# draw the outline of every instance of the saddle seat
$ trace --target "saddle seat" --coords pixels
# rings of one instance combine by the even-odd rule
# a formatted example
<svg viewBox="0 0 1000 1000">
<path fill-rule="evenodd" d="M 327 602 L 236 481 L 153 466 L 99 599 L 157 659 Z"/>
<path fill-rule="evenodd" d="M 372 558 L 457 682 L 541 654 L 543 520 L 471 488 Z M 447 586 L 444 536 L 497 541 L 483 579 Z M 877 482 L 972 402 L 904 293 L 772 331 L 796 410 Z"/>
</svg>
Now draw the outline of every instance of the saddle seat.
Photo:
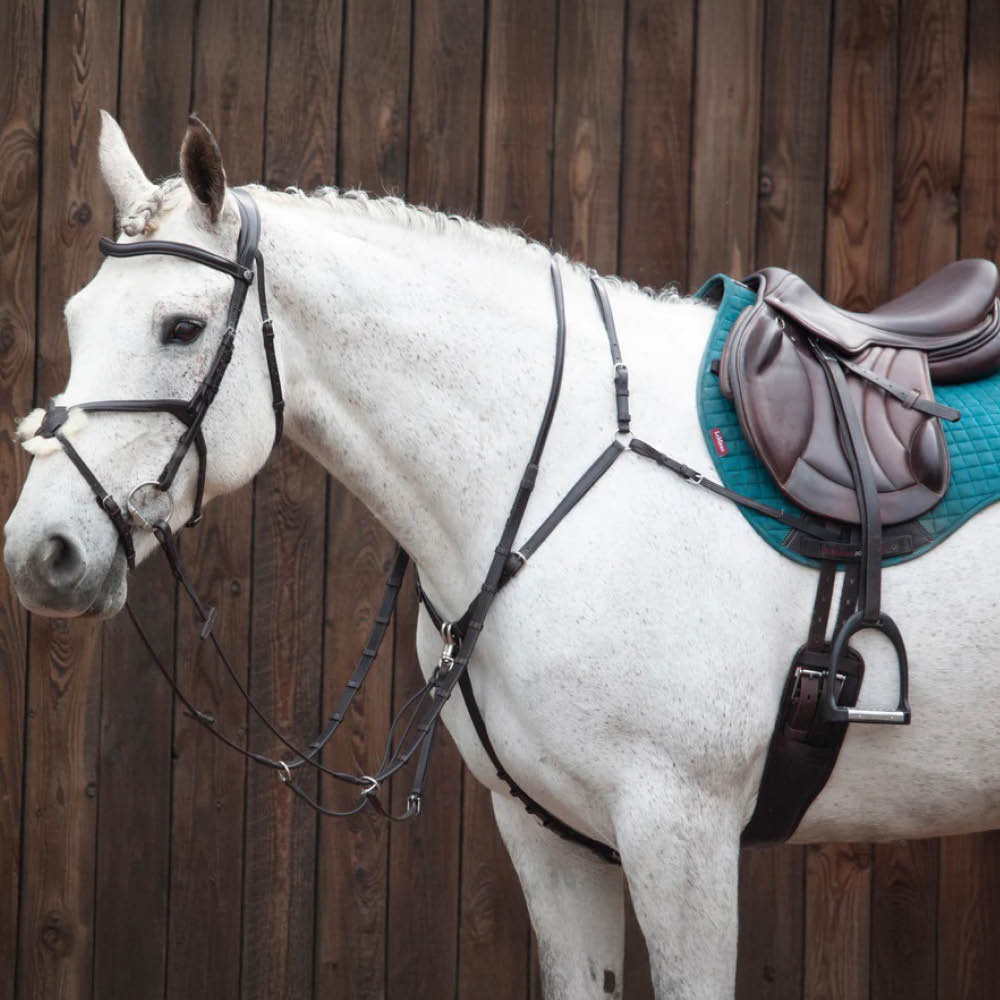
<svg viewBox="0 0 1000 1000">
<path fill-rule="evenodd" d="M 951 264 L 914 289 L 870 313 L 852 313 L 829 304 L 796 275 L 778 268 L 765 268 L 743 282 L 756 292 L 756 301 L 739 315 L 725 344 L 719 369 L 721 391 L 733 401 L 745 437 L 784 493 L 801 508 L 817 516 L 856 525 L 862 521 L 856 476 L 831 380 L 830 359 L 835 358 L 844 375 L 877 488 L 878 516 L 882 525 L 900 524 L 917 518 L 937 504 L 949 486 L 950 462 L 939 418 L 958 420 L 958 412 L 934 403 L 932 381 L 970 382 L 1000 370 L 1000 322 L 997 304 L 997 269 L 991 262 L 972 260 Z"/>
<path fill-rule="evenodd" d="M 798 275 L 774 267 L 759 272 L 767 278 L 766 299 L 771 306 L 796 320 L 800 325 L 851 356 L 873 345 L 916 349 L 927 352 L 933 382 L 963 382 L 985 377 L 1000 368 L 1000 337 L 995 336 L 998 330 L 998 271 L 993 261 L 970 259 L 951 263 L 909 291 L 867 313 L 846 311 L 826 301 Z"/>
</svg>

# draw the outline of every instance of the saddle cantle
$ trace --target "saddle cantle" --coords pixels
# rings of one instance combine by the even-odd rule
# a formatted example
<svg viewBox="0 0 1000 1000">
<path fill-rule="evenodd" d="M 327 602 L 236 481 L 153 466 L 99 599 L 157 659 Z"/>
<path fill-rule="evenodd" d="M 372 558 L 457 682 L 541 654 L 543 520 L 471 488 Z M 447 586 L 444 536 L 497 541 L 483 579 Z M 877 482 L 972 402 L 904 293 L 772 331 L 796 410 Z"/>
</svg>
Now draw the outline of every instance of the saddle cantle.
<svg viewBox="0 0 1000 1000">
<path fill-rule="evenodd" d="M 745 436 L 783 492 L 801 507 L 818 516 L 858 525 L 861 521 L 856 476 L 824 355 L 838 360 L 864 434 L 864 444 L 874 476 L 881 524 L 909 522 L 935 506 L 947 490 L 951 469 L 939 418 L 957 420 L 959 412 L 934 403 L 932 381 L 962 382 L 984 377 L 1000 369 L 1000 321 L 997 304 L 998 269 L 989 261 L 969 260 L 950 265 L 911 291 L 868 314 L 845 312 L 822 299 L 800 277 L 778 268 L 766 268 L 744 282 L 756 292 L 756 302 L 740 314 L 727 340 L 720 363 L 720 389 L 734 404 Z"/>
</svg>

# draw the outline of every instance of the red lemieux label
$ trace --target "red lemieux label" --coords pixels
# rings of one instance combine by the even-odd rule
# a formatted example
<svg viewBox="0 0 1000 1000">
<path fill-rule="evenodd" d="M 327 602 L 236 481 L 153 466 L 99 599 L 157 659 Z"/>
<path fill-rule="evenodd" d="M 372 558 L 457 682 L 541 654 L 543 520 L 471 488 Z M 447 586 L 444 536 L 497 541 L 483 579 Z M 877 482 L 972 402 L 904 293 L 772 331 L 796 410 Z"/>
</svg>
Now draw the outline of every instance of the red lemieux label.
<svg viewBox="0 0 1000 1000">
<path fill-rule="evenodd" d="M 728 455 L 728 449 L 723 435 L 720 428 L 716 427 L 710 431 L 711 437 L 718 455 L 723 457 Z"/>
</svg>

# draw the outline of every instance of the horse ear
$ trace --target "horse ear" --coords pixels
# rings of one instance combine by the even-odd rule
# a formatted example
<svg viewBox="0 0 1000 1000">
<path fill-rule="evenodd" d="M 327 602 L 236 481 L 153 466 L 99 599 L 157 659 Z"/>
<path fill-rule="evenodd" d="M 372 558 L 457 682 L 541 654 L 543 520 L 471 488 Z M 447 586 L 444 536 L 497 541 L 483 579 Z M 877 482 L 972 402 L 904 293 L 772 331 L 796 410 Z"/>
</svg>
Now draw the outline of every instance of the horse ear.
<svg viewBox="0 0 1000 1000">
<path fill-rule="evenodd" d="M 188 121 L 188 128 L 182 143 L 180 154 L 180 164 L 181 174 L 196 201 L 204 207 L 212 224 L 218 221 L 223 205 L 226 187 L 226 177 L 218 144 L 209 129 L 196 116 L 190 115 Z"/>
<path fill-rule="evenodd" d="M 148 197 L 155 187 L 146 176 L 132 152 L 119 125 L 107 111 L 101 110 L 102 121 L 99 142 L 99 164 L 104 179 L 112 195 L 119 216 L 127 214 L 134 205 Z"/>
</svg>

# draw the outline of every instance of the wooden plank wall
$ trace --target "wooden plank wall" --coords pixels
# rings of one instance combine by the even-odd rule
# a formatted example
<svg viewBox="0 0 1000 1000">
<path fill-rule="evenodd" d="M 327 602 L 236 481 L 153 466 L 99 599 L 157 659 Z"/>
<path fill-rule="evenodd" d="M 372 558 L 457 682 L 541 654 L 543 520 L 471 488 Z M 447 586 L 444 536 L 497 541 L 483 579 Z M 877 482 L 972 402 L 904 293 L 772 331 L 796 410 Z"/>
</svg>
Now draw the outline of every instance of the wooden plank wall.
<svg viewBox="0 0 1000 1000">
<path fill-rule="evenodd" d="M 99 108 L 115 111 L 151 177 L 173 173 L 187 111 L 197 109 L 220 138 L 231 182 L 357 186 L 516 226 L 610 272 L 689 289 L 714 272 L 771 263 L 794 267 L 843 305 L 867 309 L 958 255 L 997 257 L 1000 210 L 1000 12 L 994 0 L 280 0 L 210 3 L 193 0 L 3 0 L 0 57 L 0 514 L 12 506 L 28 465 L 12 438 L 14 418 L 62 387 L 69 366 L 61 304 L 97 267 L 96 238 L 111 229 L 110 203 L 95 167 Z M 442 740 L 425 814 L 416 825 L 390 829 L 371 817 L 321 822 L 271 780 L 224 753 L 175 709 L 125 626 L 27 619 L 0 579 L 0 1000 L 113 998 L 539 998 L 537 964 L 527 914 L 483 791 L 466 775 L 452 743 Z M 907 844 L 843 844 L 752 852 L 742 862 L 740 1000 L 880 1000 L 891 997 L 988 1000 L 1000 990 L 1000 833 Z M 287 443 L 248 491 L 214 504 L 201 528 L 183 540 L 187 559 L 222 612 L 223 639 L 264 707 L 288 730 L 307 733 L 322 719 L 367 631 L 392 543 L 348 494 Z M 132 597 L 196 701 L 265 748 L 273 741 L 228 689 L 155 561 L 133 580 Z M 368 688 L 329 763 L 364 768 L 377 752 L 381 731 L 418 676 L 412 638 L 416 607 L 408 596 L 386 654 L 387 674 Z M 625 997 L 651 998 L 643 943 L 630 916 Z"/>
</svg>

